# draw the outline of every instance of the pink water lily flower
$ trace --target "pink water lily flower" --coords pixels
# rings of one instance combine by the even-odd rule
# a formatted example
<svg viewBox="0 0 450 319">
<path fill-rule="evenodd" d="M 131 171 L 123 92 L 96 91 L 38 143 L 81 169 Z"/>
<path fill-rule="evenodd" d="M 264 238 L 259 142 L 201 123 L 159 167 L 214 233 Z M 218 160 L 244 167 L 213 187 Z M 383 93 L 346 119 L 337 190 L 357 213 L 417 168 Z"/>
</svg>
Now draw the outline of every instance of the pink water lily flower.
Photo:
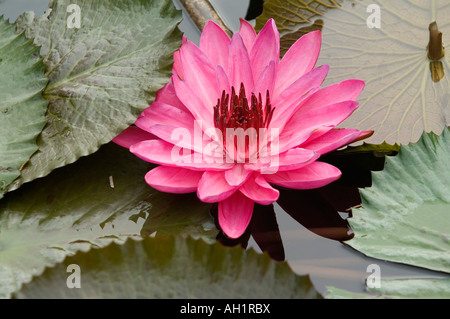
<svg viewBox="0 0 450 319">
<path fill-rule="evenodd" d="M 321 31 L 308 33 L 295 42 L 280 61 L 280 38 L 275 22 L 271 18 L 257 35 L 249 22 L 242 20 L 240 30 L 230 38 L 219 26 L 212 22 L 207 23 L 202 33 L 199 46 L 185 39 L 179 51 L 174 54 L 173 74 L 169 82 L 159 91 L 153 104 L 141 113 L 135 124 L 113 140 L 128 149 L 143 160 L 160 165 L 146 173 L 145 180 L 149 185 L 160 191 L 174 193 L 186 193 L 195 192 L 201 201 L 218 204 L 218 218 L 220 227 L 228 237 L 237 238 L 243 234 L 249 224 L 255 203 L 268 205 L 278 200 L 279 194 L 277 187 L 297 189 L 309 189 L 322 187 L 340 178 L 341 174 L 339 169 L 318 159 L 322 155 L 370 135 L 371 131 L 335 128 L 353 113 L 358 106 L 356 100 L 364 86 L 364 81 L 353 79 L 321 88 L 329 69 L 327 65 L 315 67 L 321 44 Z M 244 144 L 238 140 L 243 137 Z"/>
</svg>

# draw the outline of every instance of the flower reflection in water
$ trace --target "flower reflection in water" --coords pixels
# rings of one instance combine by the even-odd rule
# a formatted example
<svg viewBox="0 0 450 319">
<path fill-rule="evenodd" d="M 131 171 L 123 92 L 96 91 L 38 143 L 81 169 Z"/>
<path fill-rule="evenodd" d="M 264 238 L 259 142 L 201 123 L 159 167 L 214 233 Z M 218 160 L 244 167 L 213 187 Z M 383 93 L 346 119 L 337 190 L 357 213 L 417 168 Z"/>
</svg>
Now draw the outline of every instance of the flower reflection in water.
<svg viewBox="0 0 450 319">
<path fill-rule="evenodd" d="M 351 209 L 362 204 L 358 188 L 370 187 L 372 182 L 371 171 L 381 171 L 384 167 L 385 157 L 369 151 L 351 153 L 343 151 L 337 151 L 321 157 L 322 161 L 327 162 L 339 168 L 342 172 L 342 178 L 321 188 L 309 190 L 297 190 L 278 188 L 280 196 L 276 203 L 296 221 L 311 232 L 326 238 L 342 242 L 353 238 L 353 232 L 347 220 L 351 215 Z M 216 238 L 223 244 L 227 246 L 242 245 L 245 249 L 251 236 L 262 251 L 266 252 L 275 260 L 281 261 L 285 259 L 284 248 L 273 205 L 266 206 L 260 205 L 255 205 L 254 212 L 249 226 L 245 233 L 237 239 L 230 239 L 221 231 Z M 217 205 L 210 211 L 217 222 Z M 394 151 L 391 155 L 396 155 Z"/>
</svg>

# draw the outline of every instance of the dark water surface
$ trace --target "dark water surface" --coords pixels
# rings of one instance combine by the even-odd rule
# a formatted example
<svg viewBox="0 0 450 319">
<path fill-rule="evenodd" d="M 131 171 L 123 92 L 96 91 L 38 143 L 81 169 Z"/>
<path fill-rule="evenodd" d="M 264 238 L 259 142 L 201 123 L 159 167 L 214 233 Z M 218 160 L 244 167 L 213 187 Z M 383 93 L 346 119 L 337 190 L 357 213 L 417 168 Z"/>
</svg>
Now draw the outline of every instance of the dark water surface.
<svg viewBox="0 0 450 319">
<path fill-rule="evenodd" d="M 382 278 L 423 277 L 436 277 L 436 273 L 407 266 L 382 261 L 366 257 L 358 252 L 340 242 L 319 236 L 304 227 L 284 211 L 280 206 L 276 203 L 275 212 L 284 248 L 285 258 L 296 273 L 301 274 L 310 274 L 313 282 L 319 292 L 326 294 L 326 286 L 332 286 L 357 292 L 364 292 L 364 281 L 371 273 L 367 271 L 369 265 L 376 264 L 380 266 Z M 235 32 L 239 29 L 239 17 L 245 17 L 249 0 L 211 0 L 213 5 L 226 24 Z M 0 14 L 12 22 L 24 11 L 35 11 L 37 15 L 43 14 L 48 4 L 48 0 L 0 0 Z M 198 43 L 200 34 L 190 19 L 184 13 L 185 19 L 179 27 L 191 41 Z M 258 245 L 251 237 L 247 247 L 253 247 L 259 251 Z M 174 0 L 175 5 L 180 8 L 179 0 Z"/>
</svg>

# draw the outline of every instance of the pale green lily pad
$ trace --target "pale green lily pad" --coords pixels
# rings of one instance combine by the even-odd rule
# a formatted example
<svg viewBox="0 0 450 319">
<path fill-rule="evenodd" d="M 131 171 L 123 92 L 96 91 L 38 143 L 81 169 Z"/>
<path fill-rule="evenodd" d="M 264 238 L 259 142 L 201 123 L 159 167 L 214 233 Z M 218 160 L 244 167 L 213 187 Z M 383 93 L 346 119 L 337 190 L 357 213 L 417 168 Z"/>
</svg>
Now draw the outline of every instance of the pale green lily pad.
<svg viewBox="0 0 450 319">
<path fill-rule="evenodd" d="M 328 298 L 450 298 L 450 280 L 446 274 L 450 272 L 450 129 L 445 129 L 440 137 L 430 133 L 422 136 L 418 143 L 402 146 L 397 157 L 387 157 L 384 171 L 372 173 L 373 187 L 360 190 L 363 207 L 353 210 L 353 217 L 348 220 L 356 236 L 346 244 L 371 257 L 429 269 L 441 272 L 436 274 L 436 278 L 421 278 L 381 279 L 380 287 L 367 289 L 370 294 L 357 294 L 328 286 Z"/>
<path fill-rule="evenodd" d="M 380 288 L 369 288 L 367 293 L 356 293 L 333 287 L 328 287 L 328 293 L 326 296 L 327 299 L 403 299 L 409 298 L 416 299 L 446 299 L 450 298 L 450 278 L 445 278 L 441 279 L 437 278 L 422 278 L 420 279 L 410 279 L 380 280 Z"/>
<path fill-rule="evenodd" d="M 327 287 L 327 293 L 325 296 L 326 299 L 384 299 L 382 296 L 369 294 L 370 293 L 360 293 L 349 291 L 347 290 L 334 287 Z"/>
<path fill-rule="evenodd" d="M 373 187 L 360 190 L 362 201 L 362 208 L 353 210 L 353 216 L 349 221 L 356 237 L 345 243 L 369 256 L 444 272 L 450 273 L 450 133 L 449 129 L 445 129 L 443 135 L 439 137 L 431 133 L 423 135 L 417 144 L 404 145 L 396 157 L 387 158 L 384 171 L 372 173 Z"/>
<path fill-rule="evenodd" d="M 22 289 L 16 296 L 20 298 L 93 298 L 110 299 L 133 298 L 231 298 L 235 299 L 246 298 L 256 299 L 295 298 L 322 298 L 314 288 L 309 277 L 296 275 L 285 262 L 281 263 L 273 261 L 266 255 L 259 254 L 252 250 L 245 251 L 240 247 L 228 248 L 218 243 L 208 244 L 202 240 L 178 237 L 157 237 L 137 242 L 130 240 L 122 245 L 113 244 L 103 249 L 93 249 L 87 253 L 79 253 L 53 268 L 46 270 L 42 276 L 36 278 Z M 68 275 L 67 270 L 68 265 L 78 265 L 80 269 L 80 288 L 69 289 L 66 285 Z"/>
<path fill-rule="evenodd" d="M 30 281 L 32 277 L 41 274 L 45 267 L 52 266 L 64 260 L 67 255 L 72 255 L 78 251 L 85 251 L 93 247 L 103 247 L 113 242 L 122 243 L 127 237 L 140 238 L 149 234 L 147 230 L 151 228 L 151 233 L 197 235 L 213 242 L 218 232 L 209 213 L 210 205 L 192 200 L 197 196 L 164 194 L 153 189 L 145 183 L 144 175 L 152 166 L 133 155 L 128 150 L 113 144 L 104 146 L 96 153 L 64 168 L 55 171 L 47 177 L 25 185 L 20 189 L 7 195 L 0 203 L 0 297 L 7 298 L 23 284 Z M 192 206 L 181 206 L 173 203 L 190 201 Z"/>
<path fill-rule="evenodd" d="M 14 31 L 14 26 L 10 24 L 0 16 L 0 138 L 0 198 L 2 197 L 6 189 L 15 179 L 19 177 L 21 168 L 37 150 L 36 139 L 46 123 L 45 112 L 49 103 L 42 98 L 42 93 L 48 81 L 44 75 L 44 65 L 39 56 L 39 48 L 33 45 L 31 40 L 27 40 L 23 34 L 18 35 Z"/>
<path fill-rule="evenodd" d="M 372 288 L 368 290 L 373 293 L 391 298 L 411 298 L 418 299 L 416 298 L 427 299 L 446 299 L 450 298 L 450 278 L 442 279 L 434 279 L 431 278 L 427 279 L 408 279 L 386 280 L 381 280 L 379 288 Z"/>
<path fill-rule="evenodd" d="M 329 64 L 330 70 L 324 85 L 335 83 L 351 78 L 356 78 L 366 81 L 366 86 L 359 98 L 360 108 L 339 126 L 343 127 L 375 131 L 374 135 L 365 141 L 374 144 L 380 144 L 385 141 L 390 144 L 405 144 L 418 141 L 424 131 L 440 134 L 446 126 L 450 125 L 450 54 L 431 65 L 427 55 L 427 47 L 429 40 L 429 25 L 435 20 L 443 36 L 444 44 L 450 42 L 450 24 L 447 19 L 450 14 L 450 3 L 445 0 L 422 1 L 410 0 L 363 0 L 359 1 L 343 0 L 306 1 L 302 0 L 283 1 L 279 0 L 269 0 L 264 3 L 264 12 L 257 20 L 257 29 L 260 29 L 268 18 L 275 18 L 280 32 L 283 52 L 303 34 L 312 30 L 322 29 L 323 41 L 318 65 Z M 445 73 L 440 81 L 433 80 L 431 70 L 437 68 Z M 380 28 L 374 27 L 374 10 L 377 6 L 380 13 Z"/>
<path fill-rule="evenodd" d="M 171 0 L 55 0 L 50 3 L 51 12 L 47 16 L 37 17 L 31 12 L 26 13 L 19 17 L 16 23 L 19 31 L 25 30 L 26 37 L 34 39 L 34 43 L 42 47 L 41 52 L 46 68 L 45 72 L 50 81 L 43 95 L 49 102 L 47 115 L 48 123 L 38 141 L 39 150 L 21 172 L 20 179 L 8 187 L 8 191 L 14 190 L 24 183 L 46 175 L 54 169 L 76 161 L 80 157 L 94 153 L 101 145 L 110 141 L 128 126 L 134 122 L 139 114 L 153 101 L 155 94 L 170 78 L 174 52 L 181 44 L 181 32 L 176 28 L 181 19 L 181 13 L 175 9 Z M 80 28 L 68 28 L 68 22 L 77 22 L 73 5 L 80 7 Z"/>
</svg>

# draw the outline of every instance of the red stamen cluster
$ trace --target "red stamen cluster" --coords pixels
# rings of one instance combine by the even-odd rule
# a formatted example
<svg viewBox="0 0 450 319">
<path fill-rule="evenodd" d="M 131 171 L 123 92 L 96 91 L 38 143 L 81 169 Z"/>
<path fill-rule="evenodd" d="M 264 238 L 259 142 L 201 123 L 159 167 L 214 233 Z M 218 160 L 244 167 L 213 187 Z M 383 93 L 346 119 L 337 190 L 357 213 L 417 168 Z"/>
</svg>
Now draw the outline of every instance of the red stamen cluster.
<svg viewBox="0 0 450 319">
<path fill-rule="evenodd" d="M 263 107 L 262 97 L 260 93 L 259 94 L 258 99 L 253 92 L 251 97 L 250 104 L 246 96 L 244 86 L 242 82 L 238 96 L 236 93 L 234 87 L 232 87 L 231 97 L 224 90 L 221 97 L 214 109 L 214 122 L 216 127 L 224 133 L 227 128 L 241 128 L 245 130 L 249 128 L 254 128 L 258 132 L 260 128 L 267 128 L 272 118 L 274 109 L 272 109 L 270 101 L 269 91 L 267 90 L 265 107 Z"/>
</svg>

